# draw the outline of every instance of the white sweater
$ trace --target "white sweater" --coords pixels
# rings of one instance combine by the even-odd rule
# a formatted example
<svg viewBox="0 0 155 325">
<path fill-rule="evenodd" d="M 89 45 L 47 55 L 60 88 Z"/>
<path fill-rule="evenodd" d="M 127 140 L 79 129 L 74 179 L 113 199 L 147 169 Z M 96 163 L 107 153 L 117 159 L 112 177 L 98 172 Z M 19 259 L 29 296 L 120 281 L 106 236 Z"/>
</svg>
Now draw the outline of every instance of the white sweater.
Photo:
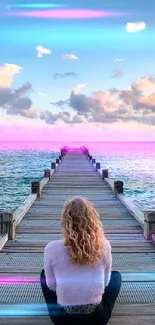
<svg viewBox="0 0 155 325">
<path fill-rule="evenodd" d="M 70 254 L 67 248 L 65 248 L 62 240 L 55 240 L 46 245 L 44 252 L 44 268 L 46 280 L 47 285 L 51 290 L 56 291 L 58 304 L 63 305 L 76 305 L 95 304 L 101 302 L 105 287 L 107 286 L 110 280 L 111 274 L 112 261 L 111 248 L 110 243 L 106 240 L 105 244 L 107 247 L 107 254 L 106 258 L 102 261 L 97 263 L 93 269 L 91 265 L 86 265 L 80 266 L 76 264 L 72 264 L 70 261 Z"/>
</svg>

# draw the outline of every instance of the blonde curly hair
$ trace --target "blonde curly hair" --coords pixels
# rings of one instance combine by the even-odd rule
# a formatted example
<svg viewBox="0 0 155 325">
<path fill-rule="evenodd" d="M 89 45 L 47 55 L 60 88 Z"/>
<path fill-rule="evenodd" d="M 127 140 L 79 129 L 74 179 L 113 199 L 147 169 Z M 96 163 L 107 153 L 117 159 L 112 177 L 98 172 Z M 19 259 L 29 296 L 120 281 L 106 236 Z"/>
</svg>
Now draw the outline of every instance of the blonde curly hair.
<svg viewBox="0 0 155 325">
<path fill-rule="evenodd" d="M 92 264 L 93 267 L 96 261 L 100 261 L 106 254 L 105 250 L 107 246 L 104 243 L 105 238 L 101 222 L 99 216 L 92 203 L 85 198 L 75 197 L 74 198 L 66 202 L 63 210 L 61 219 L 63 240 L 64 245 L 69 251 L 71 255 L 71 262 L 74 264 L 84 265 L 88 264 Z"/>
</svg>

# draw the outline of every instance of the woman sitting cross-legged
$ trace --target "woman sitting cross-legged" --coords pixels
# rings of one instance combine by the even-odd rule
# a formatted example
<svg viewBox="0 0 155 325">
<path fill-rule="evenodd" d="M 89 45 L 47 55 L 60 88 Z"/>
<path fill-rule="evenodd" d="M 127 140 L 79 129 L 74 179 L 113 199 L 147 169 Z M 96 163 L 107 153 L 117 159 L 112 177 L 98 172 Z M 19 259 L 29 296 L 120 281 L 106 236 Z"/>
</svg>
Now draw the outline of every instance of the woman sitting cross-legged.
<svg viewBox="0 0 155 325">
<path fill-rule="evenodd" d="M 101 223 L 97 212 L 91 203 L 86 199 L 76 197 L 66 203 L 63 210 L 61 222 L 62 226 L 62 239 L 52 241 L 44 248 L 44 270 L 42 270 L 40 279 L 43 293 L 47 306 L 50 317 L 55 325 L 82 325 L 86 324 L 93 325 L 106 325 L 111 316 L 112 310 L 120 290 L 121 284 L 121 276 L 119 272 L 115 271 L 111 272 L 112 264 L 111 246 L 107 239 L 105 238 Z"/>
</svg>

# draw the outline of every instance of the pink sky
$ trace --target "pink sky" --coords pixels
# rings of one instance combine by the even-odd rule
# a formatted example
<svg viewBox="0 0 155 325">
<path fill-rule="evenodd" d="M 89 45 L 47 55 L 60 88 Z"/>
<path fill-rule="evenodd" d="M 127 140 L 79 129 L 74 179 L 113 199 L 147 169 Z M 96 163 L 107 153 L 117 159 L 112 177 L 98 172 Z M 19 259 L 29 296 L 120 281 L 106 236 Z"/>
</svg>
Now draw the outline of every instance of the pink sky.
<svg viewBox="0 0 155 325">
<path fill-rule="evenodd" d="M 1 133 L 0 140 L 3 141 L 65 141 L 96 141 L 133 141 L 155 141 L 155 133 L 153 128 L 136 126 L 122 124 L 122 128 L 111 126 L 106 126 L 102 129 L 98 127 L 75 125 L 71 127 L 67 125 L 46 125 L 39 123 L 40 125 L 31 124 L 27 124 L 19 126 L 18 124 L 5 124 L 0 125 Z"/>
</svg>

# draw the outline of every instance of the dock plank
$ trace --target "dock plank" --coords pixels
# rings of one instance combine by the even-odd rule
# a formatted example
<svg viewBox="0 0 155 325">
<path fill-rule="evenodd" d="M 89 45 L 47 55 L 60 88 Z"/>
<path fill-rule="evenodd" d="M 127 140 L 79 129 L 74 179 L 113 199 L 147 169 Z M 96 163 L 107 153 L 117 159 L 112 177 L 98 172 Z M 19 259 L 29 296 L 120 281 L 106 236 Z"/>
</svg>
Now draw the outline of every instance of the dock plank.
<svg viewBox="0 0 155 325">
<path fill-rule="evenodd" d="M 0 293 L 0 325 L 37 324 L 49 325 L 52 324 L 48 316 L 47 309 L 45 305 L 39 282 L 39 275 L 43 265 L 43 253 L 45 245 L 50 241 L 61 238 L 61 214 L 65 201 L 75 196 L 86 197 L 93 203 L 99 214 L 106 237 L 110 242 L 112 247 L 113 269 L 121 271 L 122 277 L 122 287 L 115 306 L 109 325 L 147 325 L 153 325 L 155 322 L 155 275 L 154 271 L 155 259 L 155 246 L 152 240 L 146 241 L 143 236 L 143 230 L 135 219 L 119 199 L 115 197 L 107 183 L 103 181 L 92 165 L 81 152 L 70 151 L 66 156 L 43 189 L 41 197 L 36 199 L 16 229 L 16 236 L 14 241 L 8 241 L 0 252 L 0 278 L 1 282 Z M 25 279 L 25 282 L 17 285 L 10 281 L 10 284 L 2 283 L 4 278 L 13 278 L 13 277 Z M 29 316 L 31 303 L 35 305 L 31 311 L 31 316 Z M 12 309 L 12 317 L 8 314 Z M 20 311 L 23 316 L 18 314 Z M 27 317 L 23 314 L 26 313 Z"/>
</svg>

